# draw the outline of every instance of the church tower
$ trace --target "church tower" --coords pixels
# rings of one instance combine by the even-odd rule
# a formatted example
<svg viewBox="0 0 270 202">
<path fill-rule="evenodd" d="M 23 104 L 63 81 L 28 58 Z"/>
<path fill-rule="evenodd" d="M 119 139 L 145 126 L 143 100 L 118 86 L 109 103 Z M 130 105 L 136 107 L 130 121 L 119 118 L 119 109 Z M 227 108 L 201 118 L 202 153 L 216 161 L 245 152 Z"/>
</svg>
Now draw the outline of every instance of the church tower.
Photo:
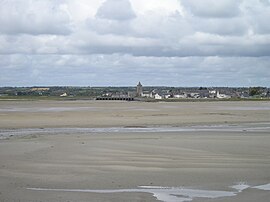
<svg viewBox="0 0 270 202">
<path fill-rule="evenodd" d="M 139 82 L 137 86 L 136 96 L 140 97 L 141 96 L 143 95 L 143 88 L 141 83 Z"/>
</svg>

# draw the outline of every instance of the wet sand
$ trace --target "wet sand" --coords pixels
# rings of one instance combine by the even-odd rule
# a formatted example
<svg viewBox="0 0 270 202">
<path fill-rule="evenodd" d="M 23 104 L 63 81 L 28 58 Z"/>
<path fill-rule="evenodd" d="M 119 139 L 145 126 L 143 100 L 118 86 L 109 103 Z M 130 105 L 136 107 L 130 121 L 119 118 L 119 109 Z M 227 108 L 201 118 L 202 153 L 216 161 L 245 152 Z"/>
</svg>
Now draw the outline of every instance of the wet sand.
<svg viewBox="0 0 270 202">
<path fill-rule="evenodd" d="M 177 126 L 197 124 L 239 123 L 244 122 L 269 122 L 270 102 L 206 102 L 194 103 L 190 102 L 176 103 L 162 103 L 128 102 L 86 101 L 31 101 L 27 102 L 21 101 L 0 101 L 0 128 L 37 128 L 42 127 L 46 128 L 61 127 L 100 127 L 133 126 L 165 126 L 163 125 Z"/>
<path fill-rule="evenodd" d="M 93 190 L 105 190 L 137 189 L 141 186 L 162 187 L 180 187 L 190 190 L 203 190 L 222 191 L 234 193 L 234 196 L 214 198 L 199 198 L 184 196 L 187 201 L 229 201 L 243 202 L 250 201 L 267 201 L 270 197 L 270 191 L 251 188 L 270 183 L 270 102 L 219 102 L 187 103 L 153 103 L 131 102 L 105 102 L 83 101 L 64 102 L 54 101 L 10 102 L 0 101 L 0 131 L 35 129 L 45 130 L 45 134 L 36 132 L 20 136 L 14 136 L 0 140 L 0 201 L 43 201 L 77 201 L 81 202 L 92 201 L 158 201 L 152 193 L 142 192 L 134 192 L 96 193 Z M 119 132 L 107 130 L 99 131 L 74 132 L 66 133 L 66 128 L 112 128 L 162 128 L 167 127 L 191 129 L 198 128 L 198 130 L 160 131 L 146 131 L 136 132 L 132 130 Z M 240 192 L 231 187 L 240 183 L 246 184 L 250 187 Z M 62 191 L 42 191 L 32 190 L 27 188 L 62 189 Z M 64 189 L 83 190 L 92 190 L 91 192 L 68 192 Z M 47 128 L 56 128 L 58 132 L 50 133 L 46 132 Z M 214 127 L 218 130 L 208 130 Z M 180 195 L 176 201 L 181 201 Z"/>
</svg>

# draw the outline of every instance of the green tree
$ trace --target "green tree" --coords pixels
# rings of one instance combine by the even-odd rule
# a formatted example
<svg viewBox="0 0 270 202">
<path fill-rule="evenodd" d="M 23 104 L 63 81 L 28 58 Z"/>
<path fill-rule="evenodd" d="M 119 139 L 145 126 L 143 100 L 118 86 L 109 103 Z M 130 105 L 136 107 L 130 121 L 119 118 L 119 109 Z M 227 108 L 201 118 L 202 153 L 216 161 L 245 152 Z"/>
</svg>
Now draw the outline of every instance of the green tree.
<svg viewBox="0 0 270 202">
<path fill-rule="evenodd" d="M 261 87 L 251 87 L 249 90 L 249 95 L 252 96 L 260 95 L 262 92 L 262 91 Z"/>
</svg>

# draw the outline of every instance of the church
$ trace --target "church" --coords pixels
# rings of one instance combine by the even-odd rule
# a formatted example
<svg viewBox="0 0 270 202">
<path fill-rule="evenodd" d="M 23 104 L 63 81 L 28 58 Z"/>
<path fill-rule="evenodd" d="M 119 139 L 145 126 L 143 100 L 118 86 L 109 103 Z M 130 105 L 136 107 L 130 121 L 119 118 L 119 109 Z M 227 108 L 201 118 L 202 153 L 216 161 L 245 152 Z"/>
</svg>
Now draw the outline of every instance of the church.
<svg viewBox="0 0 270 202">
<path fill-rule="evenodd" d="M 140 81 L 137 86 L 136 92 L 136 96 L 139 97 L 141 97 L 143 94 L 143 87 Z"/>
</svg>

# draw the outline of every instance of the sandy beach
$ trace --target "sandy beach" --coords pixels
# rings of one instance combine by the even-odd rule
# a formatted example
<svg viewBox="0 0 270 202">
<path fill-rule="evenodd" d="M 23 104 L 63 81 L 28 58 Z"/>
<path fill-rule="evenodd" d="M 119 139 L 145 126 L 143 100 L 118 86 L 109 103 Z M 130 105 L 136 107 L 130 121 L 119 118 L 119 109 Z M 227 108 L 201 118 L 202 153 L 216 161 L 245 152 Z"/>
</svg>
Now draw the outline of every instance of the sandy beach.
<svg viewBox="0 0 270 202">
<path fill-rule="evenodd" d="M 0 128 L 18 128 L 61 127 L 88 127 L 143 126 L 160 126 L 168 125 L 172 126 L 195 125 L 233 123 L 251 123 L 269 122 L 269 116 L 270 106 L 269 102 L 198 102 L 190 102 L 176 103 L 160 102 L 156 103 L 136 102 L 96 101 L 0 101 Z"/>
<path fill-rule="evenodd" d="M 163 102 L 153 103 L 138 102 L 80 101 L 0 101 L 0 202 L 41 202 L 64 202 L 137 201 L 163 201 L 170 202 L 195 201 L 213 201 L 260 202 L 269 201 L 270 195 L 270 102 L 243 101 L 239 102 L 199 102 L 167 103 Z"/>
</svg>

